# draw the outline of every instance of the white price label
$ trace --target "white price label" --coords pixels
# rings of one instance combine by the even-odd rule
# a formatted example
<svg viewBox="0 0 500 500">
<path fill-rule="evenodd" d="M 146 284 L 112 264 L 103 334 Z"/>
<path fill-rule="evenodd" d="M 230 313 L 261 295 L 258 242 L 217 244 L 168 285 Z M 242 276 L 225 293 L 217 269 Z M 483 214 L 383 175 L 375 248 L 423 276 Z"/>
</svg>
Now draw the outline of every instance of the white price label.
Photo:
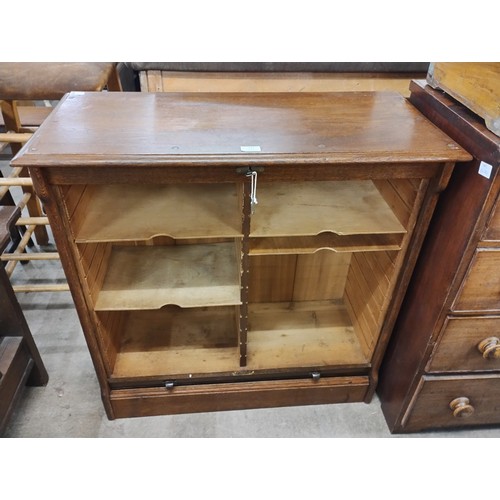
<svg viewBox="0 0 500 500">
<path fill-rule="evenodd" d="M 492 171 L 492 167 L 491 165 L 487 163 L 482 161 L 480 164 L 478 172 L 480 175 L 488 179 L 490 178 Z"/>
<path fill-rule="evenodd" d="M 261 147 L 259 146 L 241 146 L 240 148 L 242 152 L 259 152 L 261 151 Z"/>
</svg>

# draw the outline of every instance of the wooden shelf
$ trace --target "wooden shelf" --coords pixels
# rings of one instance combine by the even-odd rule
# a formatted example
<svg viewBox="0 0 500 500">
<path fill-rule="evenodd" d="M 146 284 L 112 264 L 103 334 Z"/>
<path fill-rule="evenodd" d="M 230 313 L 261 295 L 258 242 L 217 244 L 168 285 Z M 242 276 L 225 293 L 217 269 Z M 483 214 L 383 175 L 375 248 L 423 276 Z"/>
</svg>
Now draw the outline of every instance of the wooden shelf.
<svg viewBox="0 0 500 500">
<path fill-rule="evenodd" d="M 259 184 L 257 192 L 258 204 L 251 220 L 251 237 L 312 236 L 327 232 L 335 233 L 338 235 L 407 233 L 406 231 L 371 180 L 334 182 L 336 181 L 292 183 L 275 183 Z"/>
<path fill-rule="evenodd" d="M 171 185 L 138 184 L 128 185 L 125 190 L 122 185 L 102 185 L 88 186 L 80 196 L 72 220 L 75 227 L 75 238 L 77 243 L 90 242 L 108 242 L 147 240 L 157 236 L 169 236 L 176 239 L 220 237 L 242 237 L 240 209 L 236 184 L 201 184 Z"/>
<path fill-rule="evenodd" d="M 247 369 L 267 369 L 301 367 L 315 367 L 353 365 L 367 365 L 368 360 L 364 357 L 347 310 L 340 301 L 313 301 L 311 302 L 262 303 L 249 305 L 249 322 L 247 364 Z"/>
<path fill-rule="evenodd" d="M 204 308 L 185 310 L 172 305 L 159 311 L 138 311 L 115 313 L 113 314 L 126 314 L 125 325 L 120 350 L 117 355 L 112 378 L 159 376 L 176 376 L 233 371 L 239 369 L 239 357 L 235 307 Z"/>
<path fill-rule="evenodd" d="M 157 309 L 168 304 L 174 304 L 183 307 L 234 305 L 240 304 L 240 274 L 235 243 L 217 243 L 208 245 L 152 246 L 113 246 L 103 284 L 98 294 L 94 310 L 126 310 Z"/>
<path fill-rule="evenodd" d="M 283 237 L 253 238 L 250 239 L 250 255 L 306 254 L 316 253 L 321 250 L 331 250 L 335 252 L 356 252 L 390 250 L 401 250 L 403 234 L 376 234 L 350 235 L 342 236 L 331 233 L 323 233 L 316 236 Z"/>
</svg>

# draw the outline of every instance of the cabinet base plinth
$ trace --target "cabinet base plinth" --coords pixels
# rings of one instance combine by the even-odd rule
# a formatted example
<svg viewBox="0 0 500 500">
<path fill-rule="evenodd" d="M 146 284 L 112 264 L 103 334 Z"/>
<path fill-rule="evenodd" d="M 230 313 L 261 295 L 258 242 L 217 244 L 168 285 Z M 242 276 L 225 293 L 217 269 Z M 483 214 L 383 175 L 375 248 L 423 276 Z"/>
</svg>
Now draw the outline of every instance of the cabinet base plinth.
<svg viewBox="0 0 500 500">
<path fill-rule="evenodd" d="M 110 402 L 115 418 L 135 417 L 245 409 L 354 402 L 362 402 L 368 389 L 369 383 L 368 377 L 356 376 L 358 377 L 335 377 L 317 380 L 307 379 L 280 380 L 236 383 L 210 384 L 175 387 L 171 389 L 159 388 L 124 389 L 110 391 Z"/>
</svg>

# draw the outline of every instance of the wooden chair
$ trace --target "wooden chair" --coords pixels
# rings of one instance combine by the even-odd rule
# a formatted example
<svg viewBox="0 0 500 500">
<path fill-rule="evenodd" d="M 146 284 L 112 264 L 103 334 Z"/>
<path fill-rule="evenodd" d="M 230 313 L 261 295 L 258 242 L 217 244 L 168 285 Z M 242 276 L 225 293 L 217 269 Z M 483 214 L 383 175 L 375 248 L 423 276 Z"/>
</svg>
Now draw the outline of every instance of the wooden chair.
<svg viewBox="0 0 500 500">
<path fill-rule="evenodd" d="M 48 375 L 20 306 L 17 300 L 4 267 L 0 266 L 0 436 L 2 435 L 16 403 L 22 393 L 22 389 L 26 384 L 39 386 L 48 384 Z M 11 206 L 0 207 L 0 253 L 7 246 L 12 235 L 16 230 L 14 225 L 20 214 L 19 208 Z"/>
<path fill-rule="evenodd" d="M 9 144 L 12 155 L 16 154 L 48 116 L 52 109 L 51 103 L 58 100 L 66 93 L 72 91 L 100 91 L 106 89 L 114 91 L 121 91 L 121 85 L 115 63 L 0 63 L 0 104 L 1 110 L 0 123 L 4 128 L 4 132 L 0 134 L 0 144 Z M 18 223 L 23 237 L 13 241 L 13 250 L 2 254 L 1 261 L 10 261 L 5 268 L 9 278 L 19 261 L 50 259 L 58 259 L 56 252 L 45 252 L 33 254 L 24 254 L 26 246 L 33 246 L 32 234 L 39 246 L 49 245 L 49 238 L 47 230 L 48 220 L 45 216 L 39 199 L 34 192 L 29 173 L 24 169 L 13 169 L 7 179 L 0 175 L 0 205 L 15 205 L 9 188 L 19 185 L 24 193 L 17 205 L 22 211 L 26 207 L 29 217 L 20 217 Z M 44 285 L 35 287 L 27 286 L 15 286 L 14 291 L 51 291 L 68 290 L 67 285 Z"/>
</svg>

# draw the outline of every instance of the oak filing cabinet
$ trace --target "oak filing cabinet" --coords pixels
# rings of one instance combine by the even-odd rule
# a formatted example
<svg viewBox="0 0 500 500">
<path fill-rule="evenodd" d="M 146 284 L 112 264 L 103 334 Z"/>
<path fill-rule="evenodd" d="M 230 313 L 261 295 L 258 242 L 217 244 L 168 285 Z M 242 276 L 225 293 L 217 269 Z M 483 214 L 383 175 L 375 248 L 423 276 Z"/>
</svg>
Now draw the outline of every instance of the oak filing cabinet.
<svg viewBox="0 0 500 500">
<path fill-rule="evenodd" d="M 401 95 L 388 93 L 253 93 L 225 94 L 69 93 L 12 164 L 29 167 L 37 192 L 46 208 L 100 384 L 103 402 L 109 418 L 275 406 L 370 401 L 375 389 L 379 367 L 400 304 L 437 199 L 447 183 L 455 162 L 471 159 L 466 152 L 422 116 Z"/>
<path fill-rule="evenodd" d="M 424 114 L 471 153 L 474 157 L 471 162 L 456 169 L 445 192 L 441 196 L 398 318 L 382 369 L 378 391 L 386 419 L 392 432 L 408 432 L 439 428 L 448 428 L 500 423 L 500 180 L 498 173 L 500 161 L 500 138 L 487 129 L 481 119 L 439 90 L 434 90 L 420 80 L 411 83 L 411 102 Z"/>
</svg>

